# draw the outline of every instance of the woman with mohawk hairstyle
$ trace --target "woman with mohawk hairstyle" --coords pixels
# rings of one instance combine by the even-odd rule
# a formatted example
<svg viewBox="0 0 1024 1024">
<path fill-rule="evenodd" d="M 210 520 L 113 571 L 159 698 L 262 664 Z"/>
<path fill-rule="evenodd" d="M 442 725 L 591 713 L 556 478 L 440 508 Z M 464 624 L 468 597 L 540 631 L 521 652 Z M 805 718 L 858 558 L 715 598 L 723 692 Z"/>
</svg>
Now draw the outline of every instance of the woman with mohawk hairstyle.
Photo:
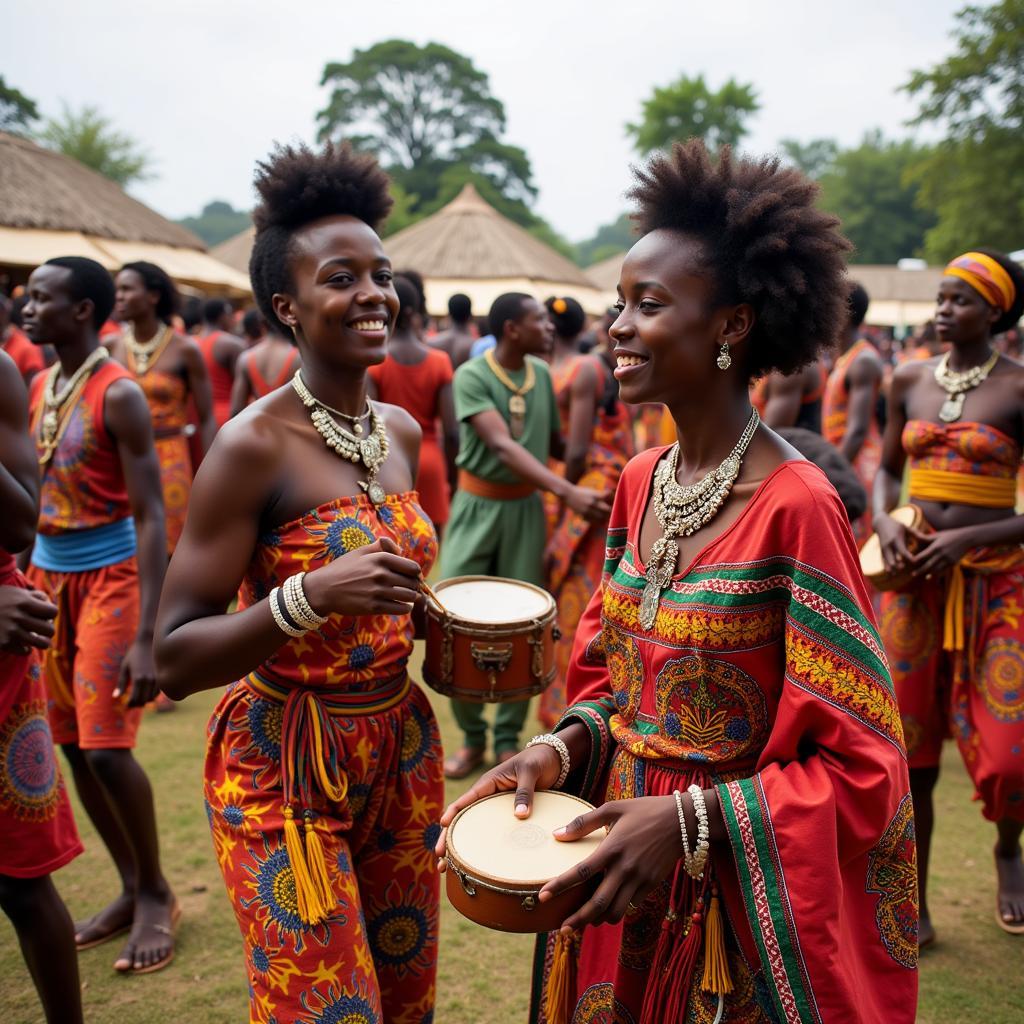
<svg viewBox="0 0 1024 1024">
<path fill-rule="evenodd" d="M 296 339 L 303 366 L 288 386 L 269 393 L 223 426 L 196 480 L 188 522 L 169 570 L 156 636 L 161 686 L 173 698 L 231 683 L 208 729 L 205 796 L 216 853 L 243 937 L 254 1022 L 358 1021 L 367 1024 L 415 1024 L 432 1019 L 437 955 L 439 889 L 431 858 L 443 793 L 439 734 L 428 701 L 406 672 L 413 641 L 412 609 L 437 552 L 437 537 L 414 492 L 421 430 L 407 411 L 367 399 L 367 368 L 382 362 L 399 307 L 390 264 L 376 232 L 391 208 L 387 177 L 372 158 L 330 144 L 318 154 L 304 147 L 278 149 L 257 170 L 256 235 L 249 271 L 259 307 L 273 328 Z M 226 612 L 240 586 L 239 611 Z"/>
<path fill-rule="evenodd" d="M 602 826 L 614 826 L 594 854 L 540 891 L 542 901 L 586 879 L 597 879 L 588 901 L 537 947 L 532 1020 L 550 1023 L 847 1022 L 912 1024 L 916 1010 L 917 922 L 914 827 L 899 713 L 845 512 L 826 476 L 759 421 L 748 400 L 749 381 L 770 371 L 794 372 L 837 338 L 845 322 L 844 253 L 849 247 L 833 218 L 816 208 L 817 187 L 776 160 L 738 158 L 725 146 L 715 160 L 693 139 L 640 169 L 632 195 L 642 236 L 625 258 L 619 285 L 619 316 L 612 327 L 621 397 L 628 403 L 666 403 L 677 426 L 679 442 L 644 452 L 628 463 L 618 486 L 609 528 L 605 573 L 578 629 L 567 684 L 569 706 L 554 732 L 487 774 L 441 818 L 446 826 L 458 809 L 498 789 L 516 790 L 516 814 L 528 817 L 533 793 L 560 782 L 562 753 L 570 764 L 562 787 L 601 804 L 554 833 L 570 843 Z"/>
</svg>

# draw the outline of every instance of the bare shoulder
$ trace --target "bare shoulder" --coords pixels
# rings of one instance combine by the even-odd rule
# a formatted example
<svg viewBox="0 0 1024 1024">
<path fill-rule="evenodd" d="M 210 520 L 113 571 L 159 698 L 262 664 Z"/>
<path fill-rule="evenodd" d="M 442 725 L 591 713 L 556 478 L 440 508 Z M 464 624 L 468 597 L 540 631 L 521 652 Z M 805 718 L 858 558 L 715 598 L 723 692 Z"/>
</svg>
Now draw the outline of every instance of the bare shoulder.
<svg viewBox="0 0 1024 1024">
<path fill-rule="evenodd" d="M 413 416 L 402 407 L 380 402 L 374 402 L 375 407 L 383 417 L 387 430 L 393 439 L 408 449 L 412 446 L 418 447 L 422 437 L 422 430 Z"/>
<path fill-rule="evenodd" d="M 929 375 L 933 374 L 938 363 L 940 356 L 925 360 L 913 360 L 897 365 L 893 371 L 892 380 L 893 385 L 905 387 L 915 383 Z"/>
</svg>

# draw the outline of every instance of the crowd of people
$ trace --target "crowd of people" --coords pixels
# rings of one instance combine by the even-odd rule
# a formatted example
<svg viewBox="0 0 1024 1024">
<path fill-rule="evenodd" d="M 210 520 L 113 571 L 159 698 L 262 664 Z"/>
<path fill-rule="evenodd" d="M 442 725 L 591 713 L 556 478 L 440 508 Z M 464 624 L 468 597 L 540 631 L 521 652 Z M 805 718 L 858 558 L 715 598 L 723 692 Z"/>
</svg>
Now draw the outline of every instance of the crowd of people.
<svg viewBox="0 0 1024 1024">
<path fill-rule="evenodd" d="M 251 310 L 217 298 L 184 302 L 161 267 L 131 262 L 114 276 L 86 257 L 57 257 L 34 270 L 22 294 L 0 300 L 0 824 L 0 904 L 12 921 L 49 1022 L 82 1020 L 76 952 L 124 936 L 115 971 L 150 973 L 171 963 L 180 909 L 161 867 L 153 790 L 133 751 L 147 705 L 161 711 L 203 689 L 224 691 L 207 729 L 203 795 L 217 861 L 241 932 L 253 1022 L 421 1022 L 433 1019 L 445 829 L 462 807 L 506 789 L 525 818 L 538 789 L 564 788 L 596 806 L 557 833 L 567 843 L 608 826 L 598 851 L 541 890 L 545 901 L 582 879 L 599 881 L 560 931 L 538 937 L 531 1017 L 535 1022 L 914 1021 L 919 950 L 937 940 L 925 897 L 942 741 L 954 736 L 994 835 L 998 927 L 1024 935 L 1024 520 L 1016 511 L 1024 427 L 1024 366 L 1019 360 L 1024 270 L 1002 253 L 973 248 L 945 268 L 933 320 L 900 349 L 868 321 L 869 295 L 847 277 L 848 244 L 800 172 L 690 142 L 649 160 L 632 190 L 639 239 L 624 258 L 616 306 L 594 319 L 570 296 L 501 295 L 479 322 L 466 295 L 452 296 L 445 323 L 429 317 L 421 277 L 392 267 L 378 232 L 391 207 L 388 178 L 372 159 L 345 146 L 277 148 L 257 169 Z M 451 704 L 463 741 L 444 757 L 432 706 L 407 669 L 424 617 L 423 582 L 493 575 L 545 587 L 557 602 L 556 673 L 537 710 L 547 732 L 523 744 L 529 701 Z M 54 746 L 119 874 L 122 890 L 90 918 L 73 924 L 51 877 L 82 851 Z M 875 591 L 862 574 L 858 551 L 873 533 L 899 590 Z M 443 783 L 486 771 L 448 808 Z M 904 499 L 918 509 L 913 526 L 890 514 Z"/>
</svg>

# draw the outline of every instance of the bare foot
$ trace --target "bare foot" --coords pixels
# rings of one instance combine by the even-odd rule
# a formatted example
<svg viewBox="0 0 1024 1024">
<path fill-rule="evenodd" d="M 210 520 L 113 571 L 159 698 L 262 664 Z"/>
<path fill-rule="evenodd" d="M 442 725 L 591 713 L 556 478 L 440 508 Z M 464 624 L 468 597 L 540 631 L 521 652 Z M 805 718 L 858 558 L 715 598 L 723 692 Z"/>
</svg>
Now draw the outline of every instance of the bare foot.
<svg viewBox="0 0 1024 1024">
<path fill-rule="evenodd" d="M 936 933 L 934 927 L 926 910 L 922 910 L 919 921 L 918 938 L 919 949 L 922 950 L 934 944 L 936 937 Z"/>
<path fill-rule="evenodd" d="M 1024 864 L 1019 843 L 1010 855 L 1003 855 L 1000 844 L 996 844 L 995 853 L 998 890 L 997 896 L 999 921 L 1004 930 L 1017 934 L 1024 934 Z"/>
<path fill-rule="evenodd" d="M 123 891 L 118 897 L 102 910 L 84 921 L 74 923 L 76 949 L 83 950 L 100 945 L 129 930 L 132 924 L 134 913 L 134 899 L 132 895 Z"/>
<path fill-rule="evenodd" d="M 128 941 L 114 965 L 114 969 L 123 973 L 148 973 L 166 967 L 174 957 L 174 933 L 180 917 L 180 909 L 172 892 L 168 891 L 164 897 L 137 896 L 135 917 Z"/>
</svg>

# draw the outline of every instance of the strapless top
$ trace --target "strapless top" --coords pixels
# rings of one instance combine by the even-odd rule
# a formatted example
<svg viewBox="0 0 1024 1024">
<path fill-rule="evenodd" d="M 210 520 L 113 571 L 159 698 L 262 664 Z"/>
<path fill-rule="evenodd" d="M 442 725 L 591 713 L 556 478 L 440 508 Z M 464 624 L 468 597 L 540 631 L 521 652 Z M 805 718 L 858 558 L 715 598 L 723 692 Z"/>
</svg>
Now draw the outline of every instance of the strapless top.
<svg viewBox="0 0 1024 1024">
<path fill-rule="evenodd" d="M 1016 477 L 1021 460 L 1021 449 L 1017 442 L 1001 431 L 983 423 L 971 421 L 944 424 L 923 420 L 908 420 L 902 434 L 902 444 L 912 469 L 938 470 L 957 474 L 1012 479 Z"/>
</svg>

